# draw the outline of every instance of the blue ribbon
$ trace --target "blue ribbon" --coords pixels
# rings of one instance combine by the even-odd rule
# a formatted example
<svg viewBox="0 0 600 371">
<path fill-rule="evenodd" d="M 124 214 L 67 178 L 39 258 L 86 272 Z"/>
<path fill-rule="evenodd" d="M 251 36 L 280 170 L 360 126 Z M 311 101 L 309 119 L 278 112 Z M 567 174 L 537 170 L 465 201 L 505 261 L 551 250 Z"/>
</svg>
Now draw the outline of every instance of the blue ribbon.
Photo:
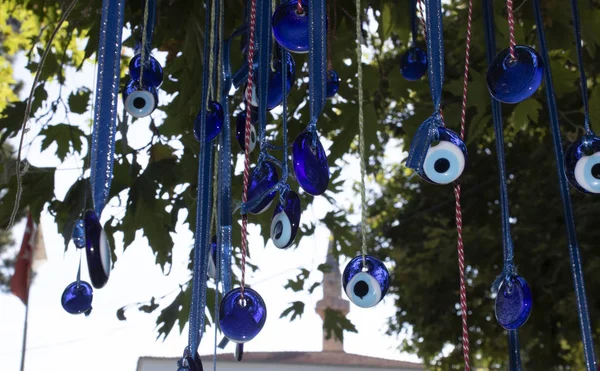
<svg viewBox="0 0 600 371">
<path fill-rule="evenodd" d="M 563 206 L 571 264 L 580 328 L 584 350 L 584 357 L 587 371 L 597 371 L 597 364 L 587 302 L 582 268 L 571 202 L 564 166 L 564 160 L 556 102 L 548 52 L 539 0 L 534 0 L 533 3 L 541 56 L 543 61 L 545 83 L 551 131 L 553 140 L 560 190 Z"/>
<path fill-rule="evenodd" d="M 316 128 L 316 122 L 323 110 L 326 102 L 327 62 L 327 54 L 326 5 L 325 0 L 311 0 L 308 7 L 309 27 L 309 43 L 310 47 L 309 52 L 309 97 L 310 113 L 312 125 L 309 125 L 310 130 L 315 134 Z M 317 135 L 312 135 L 315 140 Z"/>
<path fill-rule="evenodd" d="M 124 17 L 124 0 L 103 0 L 99 41 L 95 107 L 91 152 L 91 184 L 93 191 L 93 201 L 96 214 L 100 216 L 108 200 L 113 174 L 117 111 L 119 91 L 121 46 Z"/>
<path fill-rule="evenodd" d="M 415 46 L 417 41 L 418 31 L 417 9 L 417 0 L 410 0 L 410 8 L 411 26 L 412 40 L 413 46 Z"/>
<path fill-rule="evenodd" d="M 444 126 L 443 121 L 439 112 L 434 112 L 434 114 L 427 119 L 419 126 L 411 144 L 406 162 L 406 166 L 419 172 L 421 171 L 428 149 L 433 141 L 438 140 L 439 136 L 438 128 Z"/>
<path fill-rule="evenodd" d="M 272 32 L 271 23 L 272 5 L 271 0 L 257 0 L 256 19 L 256 27 L 255 54 L 257 58 L 258 67 L 256 77 L 253 83 L 257 93 L 258 105 L 258 117 L 259 121 L 258 130 L 258 135 L 261 155 L 266 149 L 264 145 L 266 138 L 267 107 L 269 83 L 271 68 L 272 42 Z M 281 72 L 285 81 L 285 70 Z M 259 160 L 258 166 L 261 165 Z"/>
<path fill-rule="evenodd" d="M 577 59 L 580 78 L 581 93 L 582 97 L 585 120 L 584 124 L 587 135 L 594 135 L 594 134 L 590 126 L 590 119 L 588 97 L 587 80 L 584 67 L 583 60 L 582 42 L 580 24 L 580 18 L 579 13 L 578 0 L 571 0 L 571 5 L 573 24 L 574 33 L 576 44 Z"/>
<path fill-rule="evenodd" d="M 146 37 L 144 41 L 144 57 L 147 58 L 151 55 L 153 34 L 156 21 L 156 0 L 147 0 L 148 2 L 147 7 L 148 5 L 148 16 L 147 21 L 144 25 L 144 28 L 146 28 Z M 142 62 L 146 62 L 145 58 Z"/>
</svg>

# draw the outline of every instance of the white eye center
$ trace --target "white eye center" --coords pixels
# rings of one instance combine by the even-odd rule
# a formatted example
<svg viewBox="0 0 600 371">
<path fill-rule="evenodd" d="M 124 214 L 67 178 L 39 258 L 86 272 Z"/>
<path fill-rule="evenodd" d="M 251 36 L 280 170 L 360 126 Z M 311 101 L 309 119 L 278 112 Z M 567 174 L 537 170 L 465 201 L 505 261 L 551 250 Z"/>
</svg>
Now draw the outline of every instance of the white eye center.
<svg viewBox="0 0 600 371">
<path fill-rule="evenodd" d="M 289 247 L 293 243 L 292 228 L 291 222 L 287 214 L 283 210 L 275 215 L 272 220 L 270 231 L 271 238 L 276 247 L 282 249 Z"/>
<path fill-rule="evenodd" d="M 255 107 L 258 107 L 258 102 L 256 85 L 253 85 L 252 91 L 250 104 Z M 249 88 L 248 86 L 247 89 Z M 246 94 L 245 97 L 247 96 Z"/>
<path fill-rule="evenodd" d="M 463 171 L 465 166 L 465 157 L 463 151 L 457 146 L 451 142 L 447 141 L 440 141 L 439 144 L 430 147 L 427 152 L 423 167 L 426 177 L 432 182 L 438 184 L 449 184 L 459 178 Z"/>
<path fill-rule="evenodd" d="M 588 192 L 596 194 L 600 193 L 600 152 L 597 152 L 589 156 L 583 156 L 577 161 L 574 173 L 575 179 L 580 186 Z"/>
<path fill-rule="evenodd" d="M 382 296 L 381 288 L 378 281 L 373 276 L 367 272 L 359 272 L 349 281 L 345 289 L 347 295 L 350 300 L 351 301 L 358 306 L 364 308 L 368 308 L 376 305 L 381 300 Z"/>
<path fill-rule="evenodd" d="M 156 101 L 154 96 L 151 92 L 144 90 L 136 90 L 127 96 L 125 100 L 125 108 L 128 113 L 132 116 L 138 118 L 146 117 L 151 114 L 154 110 L 156 106 Z"/>
</svg>

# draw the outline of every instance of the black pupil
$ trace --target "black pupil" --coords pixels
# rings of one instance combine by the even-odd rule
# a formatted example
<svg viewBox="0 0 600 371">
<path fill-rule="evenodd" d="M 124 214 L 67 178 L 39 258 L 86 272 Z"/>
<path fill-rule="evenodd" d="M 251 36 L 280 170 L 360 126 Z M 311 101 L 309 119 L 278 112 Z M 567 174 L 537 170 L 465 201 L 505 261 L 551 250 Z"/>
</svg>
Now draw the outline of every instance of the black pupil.
<svg viewBox="0 0 600 371">
<path fill-rule="evenodd" d="M 275 233 L 275 238 L 278 239 L 281 237 L 283 230 L 283 223 L 280 221 L 279 220 L 276 224 L 274 229 Z"/>
<path fill-rule="evenodd" d="M 592 176 L 597 179 L 600 179 L 600 163 L 598 163 L 594 165 L 593 166 L 591 169 Z"/>
<path fill-rule="evenodd" d="M 444 158 L 439 158 L 441 159 L 436 160 L 434 164 L 434 168 L 436 172 L 441 173 L 445 173 L 450 167 L 450 163 L 448 159 Z"/>
<path fill-rule="evenodd" d="M 251 136 L 250 139 L 251 137 L 251 142 L 254 142 L 255 140 L 255 133 L 253 132 L 251 132 Z"/>
<path fill-rule="evenodd" d="M 142 97 L 138 97 L 134 99 L 133 104 L 135 108 L 140 109 L 144 107 L 145 107 L 146 103 L 145 99 L 141 98 Z"/>
<path fill-rule="evenodd" d="M 353 290 L 355 295 L 361 298 L 361 299 L 369 293 L 369 288 L 368 284 L 364 281 L 363 282 L 362 280 L 357 282 L 354 286 Z"/>
</svg>

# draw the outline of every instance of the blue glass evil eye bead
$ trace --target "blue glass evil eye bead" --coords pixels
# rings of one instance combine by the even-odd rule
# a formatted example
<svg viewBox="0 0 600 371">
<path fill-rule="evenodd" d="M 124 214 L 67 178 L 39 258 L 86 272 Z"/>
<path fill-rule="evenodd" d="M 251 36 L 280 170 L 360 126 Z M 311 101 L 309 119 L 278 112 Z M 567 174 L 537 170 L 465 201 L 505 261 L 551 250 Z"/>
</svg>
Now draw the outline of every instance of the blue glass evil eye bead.
<svg viewBox="0 0 600 371">
<path fill-rule="evenodd" d="M 302 13 L 298 13 L 297 0 L 291 0 L 277 6 L 273 15 L 272 20 L 273 35 L 278 43 L 285 49 L 291 52 L 298 53 L 308 53 L 310 44 L 309 39 L 309 31 L 308 8 L 306 1 L 301 2 L 304 8 Z"/>
<path fill-rule="evenodd" d="M 81 249 L 85 247 L 85 229 L 83 220 L 79 219 L 75 221 L 72 233 L 72 240 L 77 249 Z"/>
<path fill-rule="evenodd" d="M 565 154 L 565 173 L 570 184 L 576 189 L 584 193 L 591 193 L 596 194 L 600 193 L 600 138 L 592 135 L 587 135 L 582 137 L 569 146 Z"/>
<path fill-rule="evenodd" d="M 490 65 L 488 69 L 487 78 L 487 84 L 491 95 L 498 101 L 511 104 L 518 103 L 528 98 L 535 93 L 541 84 L 543 74 L 542 59 L 536 51 L 529 46 L 517 45 L 515 49 L 516 60 L 513 60 L 508 48 L 499 53 Z"/>
<path fill-rule="evenodd" d="M 250 181 L 248 187 L 248 192 L 247 197 L 248 203 L 253 205 L 258 200 L 266 194 L 266 196 L 252 208 L 248 211 L 253 214 L 260 214 L 269 208 L 276 194 L 276 190 L 268 194 L 266 193 L 277 184 L 279 179 L 275 165 L 267 161 L 263 161 L 260 165 L 256 166 L 252 171 L 250 175 Z"/>
<path fill-rule="evenodd" d="M 77 281 L 68 285 L 63 292 L 61 299 L 61 304 L 65 311 L 71 314 L 79 314 L 88 312 L 92 310 L 93 290 L 90 284 L 84 281 Z"/>
<path fill-rule="evenodd" d="M 386 294 L 389 288 L 389 272 L 383 263 L 379 260 L 371 256 L 365 255 L 366 267 L 363 266 L 363 256 L 358 256 L 352 259 L 344 269 L 342 280 L 344 290 L 351 302 L 362 308 L 368 308 L 374 306 L 381 301 Z"/>
<path fill-rule="evenodd" d="M 180 359 L 177 363 L 178 367 L 177 371 L 203 371 L 203 367 L 200 356 L 196 352 L 196 359 L 189 355 L 187 355 L 182 359 Z"/>
<path fill-rule="evenodd" d="M 299 185 L 308 193 L 315 196 L 323 194 L 328 187 L 330 174 L 326 154 L 318 138 L 313 138 L 313 134 L 309 131 L 303 131 L 295 140 L 293 144 L 292 157 L 294 172 Z"/>
<path fill-rule="evenodd" d="M 210 142 L 220 134 L 223 125 L 224 119 L 224 113 L 221 104 L 215 101 L 210 101 L 208 104 L 208 110 L 206 113 L 206 141 Z M 198 141 L 200 140 L 201 118 L 197 116 L 194 126 L 194 133 L 195 137 Z"/>
<path fill-rule="evenodd" d="M 274 63 L 275 71 L 270 73 L 268 85 L 267 102 L 267 109 L 271 110 L 282 104 L 283 100 L 283 93 L 282 86 L 284 75 L 282 72 L 280 60 Z M 286 60 L 286 69 L 285 73 L 286 85 L 286 96 L 290 94 L 293 83 L 295 79 L 295 61 L 290 53 L 284 53 Z M 251 106 L 258 107 L 257 90 L 256 83 L 253 87 Z"/>
<path fill-rule="evenodd" d="M 419 48 L 414 46 L 407 50 L 404 54 L 401 59 L 400 66 L 400 70 L 402 75 L 406 80 L 411 81 L 415 81 L 419 80 L 424 76 L 427 71 L 427 56 L 426 52 Z"/>
<path fill-rule="evenodd" d="M 139 80 L 131 80 L 126 86 L 123 92 L 122 97 L 127 113 L 134 117 L 139 118 L 145 117 L 151 114 L 156 109 L 158 102 L 158 93 L 156 88 L 151 86 L 140 86 Z"/>
<path fill-rule="evenodd" d="M 240 287 L 228 292 L 223 298 L 220 304 L 219 313 L 219 322 L 221 330 L 227 338 L 236 343 L 244 343 L 253 339 L 262 329 L 265 323 L 267 314 L 266 306 L 262 298 L 257 292 L 250 288 L 244 288 L 243 300 Z"/>
<path fill-rule="evenodd" d="M 514 330 L 520 328 L 528 319 L 531 313 L 532 307 L 532 298 L 530 289 L 525 279 L 520 276 L 515 276 L 510 279 L 510 285 L 504 280 L 499 288 L 495 301 L 495 313 L 498 323 L 504 328 L 508 330 Z"/>
<path fill-rule="evenodd" d="M 331 98 L 336 95 L 339 89 L 340 85 L 340 79 L 336 71 L 335 70 L 331 70 L 328 72 L 328 76 L 326 88 L 326 94 L 327 98 Z"/>
<path fill-rule="evenodd" d="M 237 115 L 236 120 L 236 137 L 242 151 L 245 151 L 245 132 L 246 118 L 247 116 L 244 110 Z M 251 123 L 251 127 L 249 147 L 249 154 L 255 149 L 257 141 L 257 136 L 256 127 L 254 124 L 255 121 Z"/>
<path fill-rule="evenodd" d="M 465 144 L 456 133 L 444 127 L 438 127 L 439 141 L 438 143 L 429 147 L 423 164 L 423 168 L 418 174 L 425 180 L 435 184 L 448 184 L 453 182 L 460 177 L 464 170 L 467 157 L 467 149 Z"/>
<path fill-rule="evenodd" d="M 301 205 L 299 197 L 297 193 L 293 191 L 288 191 L 285 197 L 284 203 L 278 204 L 274 211 L 270 229 L 270 235 L 273 242 L 277 248 L 284 249 L 292 245 L 297 233 L 299 227 L 301 215 Z"/>
<path fill-rule="evenodd" d="M 163 70 L 161 65 L 155 58 L 151 56 L 147 57 L 146 58 L 142 82 L 147 86 L 151 86 L 157 88 L 162 84 L 163 76 Z M 136 80 L 140 80 L 141 64 L 141 54 L 137 54 L 130 60 L 129 68 L 131 79 Z"/>
<path fill-rule="evenodd" d="M 94 210 L 89 210 L 85 212 L 84 222 L 85 229 L 86 253 L 89 273 L 93 287 L 99 289 L 105 286 L 110 275 L 111 267 L 111 255 L 110 248 L 107 237 L 100 223 L 97 215 Z"/>
</svg>

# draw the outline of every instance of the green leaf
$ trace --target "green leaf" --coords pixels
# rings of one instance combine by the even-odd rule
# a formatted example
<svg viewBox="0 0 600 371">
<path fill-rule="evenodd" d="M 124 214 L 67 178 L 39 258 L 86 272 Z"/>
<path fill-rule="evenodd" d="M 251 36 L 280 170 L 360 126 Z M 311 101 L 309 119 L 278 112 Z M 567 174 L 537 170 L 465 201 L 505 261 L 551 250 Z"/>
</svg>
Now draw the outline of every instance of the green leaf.
<svg viewBox="0 0 600 371">
<path fill-rule="evenodd" d="M 342 312 L 328 308 L 325 308 L 325 314 L 323 324 L 323 328 L 325 331 L 326 338 L 329 339 L 333 336 L 339 341 L 343 342 L 343 335 L 344 331 L 356 333 L 358 332 L 355 326 L 346 317 Z"/>
<path fill-rule="evenodd" d="M 81 114 L 87 112 L 88 104 L 90 98 L 91 92 L 87 87 L 83 87 L 74 92 L 71 93 L 68 99 L 68 103 L 70 111 L 74 113 Z"/>
<path fill-rule="evenodd" d="M 155 298 L 153 297 L 152 296 L 150 303 L 148 304 L 143 305 L 138 308 L 138 310 L 146 313 L 150 313 L 157 309 L 159 306 L 159 304 L 155 302 Z"/>
<path fill-rule="evenodd" d="M 525 129 L 529 124 L 531 122 L 537 123 L 539 116 L 539 112 L 542 108 L 542 106 L 536 99 L 530 98 L 518 104 L 514 110 L 513 109 L 512 119 L 517 128 Z"/>
<path fill-rule="evenodd" d="M 304 312 L 305 305 L 304 303 L 299 301 L 294 301 L 296 302 L 292 302 L 290 306 L 282 312 L 279 318 L 284 318 L 291 314 L 290 322 L 296 319 L 297 317 L 300 318 Z"/>
<path fill-rule="evenodd" d="M 72 144 L 74 151 L 81 152 L 82 144 L 81 137 L 85 135 L 79 128 L 71 125 L 63 124 L 59 124 L 57 125 L 50 125 L 40 131 L 40 135 L 46 136 L 41 143 L 41 150 L 43 151 L 49 148 L 51 144 L 55 143 L 57 146 L 56 154 L 62 162 L 63 162 L 69 152 Z"/>
</svg>

